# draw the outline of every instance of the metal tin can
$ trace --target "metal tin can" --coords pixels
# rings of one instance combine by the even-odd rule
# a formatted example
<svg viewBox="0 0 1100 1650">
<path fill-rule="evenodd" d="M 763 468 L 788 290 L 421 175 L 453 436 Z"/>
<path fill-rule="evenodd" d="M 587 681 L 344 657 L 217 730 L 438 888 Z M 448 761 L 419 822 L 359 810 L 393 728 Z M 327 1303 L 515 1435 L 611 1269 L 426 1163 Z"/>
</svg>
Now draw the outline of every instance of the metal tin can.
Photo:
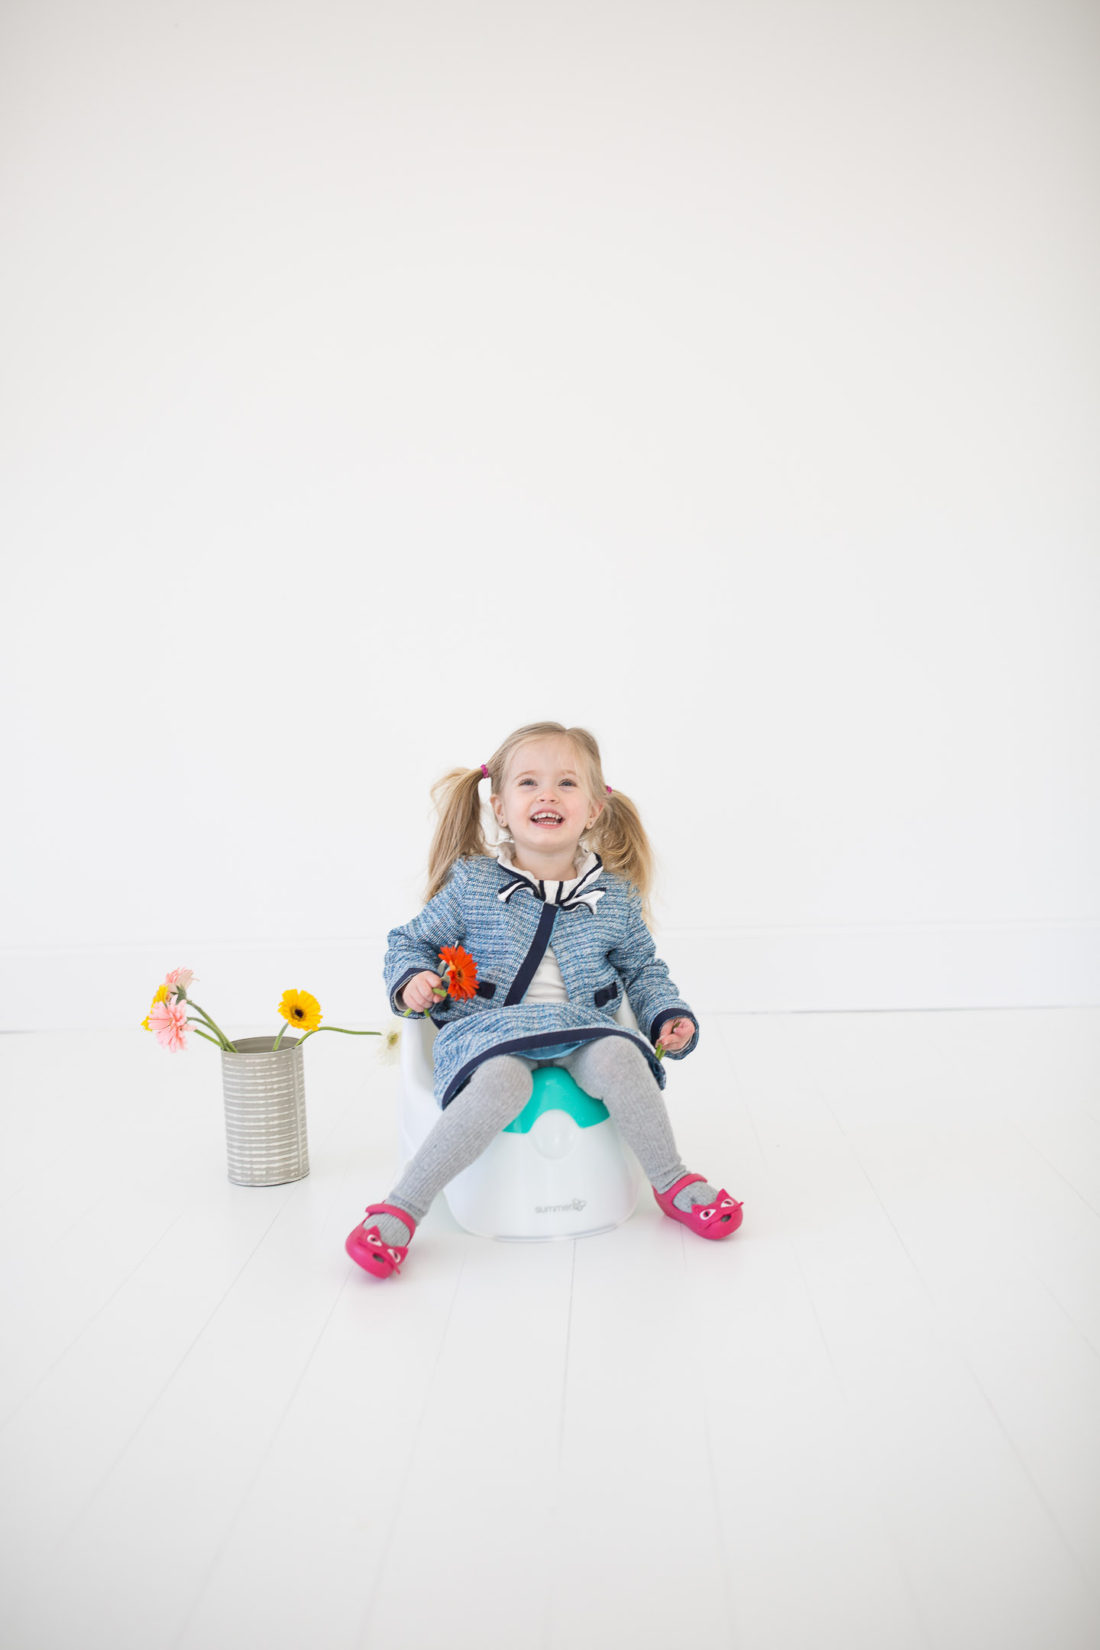
<svg viewBox="0 0 1100 1650">
<path fill-rule="evenodd" d="M 304 1178 L 309 1172 L 304 1079 L 304 1053 L 296 1038 L 285 1036 L 278 1050 L 273 1052 L 275 1035 L 234 1039 L 238 1052 L 221 1051 L 229 1180 L 238 1185 L 276 1185 Z"/>
</svg>

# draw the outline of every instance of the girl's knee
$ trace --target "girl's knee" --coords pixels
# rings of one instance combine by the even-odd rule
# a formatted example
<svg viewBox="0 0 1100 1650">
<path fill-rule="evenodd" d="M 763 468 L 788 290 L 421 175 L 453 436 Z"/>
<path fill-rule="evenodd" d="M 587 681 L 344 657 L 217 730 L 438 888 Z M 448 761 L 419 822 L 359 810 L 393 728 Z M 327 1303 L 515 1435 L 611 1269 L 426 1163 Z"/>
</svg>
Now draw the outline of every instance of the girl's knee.
<svg viewBox="0 0 1100 1650">
<path fill-rule="evenodd" d="M 533 1075 L 530 1063 L 510 1054 L 489 1057 L 477 1067 L 464 1091 L 470 1098 L 471 1102 L 498 1110 L 509 1122 L 522 1110 L 529 1100 L 533 1091 Z"/>
<path fill-rule="evenodd" d="M 655 1083 L 647 1057 L 638 1046 L 624 1037 L 605 1036 L 587 1045 L 579 1052 L 577 1064 L 583 1066 L 584 1074 L 602 1085 L 607 1082 L 612 1084 L 644 1082 Z"/>
<path fill-rule="evenodd" d="M 514 1055 L 502 1054 L 492 1056 L 483 1061 L 475 1070 L 474 1079 L 498 1085 L 510 1084 L 515 1087 L 525 1087 L 529 1093 L 533 1085 L 533 1063 Z"/>
</svg>

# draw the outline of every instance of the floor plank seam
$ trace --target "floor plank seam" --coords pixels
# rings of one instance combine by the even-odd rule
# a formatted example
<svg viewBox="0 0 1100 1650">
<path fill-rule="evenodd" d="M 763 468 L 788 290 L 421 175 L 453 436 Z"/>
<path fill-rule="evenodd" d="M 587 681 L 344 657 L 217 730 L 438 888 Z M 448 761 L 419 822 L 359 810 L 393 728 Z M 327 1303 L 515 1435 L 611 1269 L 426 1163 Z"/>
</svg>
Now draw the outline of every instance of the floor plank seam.
<svg viewBox="0 0 1100 1650">
<path fill-rule="evenodd" d="M 572 1331 L 578 1240 L 573 1238 L 565 1341 L 555 1471 L 553 1510 L 551 1526 L 556 1543 L 559 1515 L 561 1507 L 562 1471 L 568 1395 L 568 1377 Z M 556 1583 L 556 1566 L 552 1563 L 547 1566 L 548 1572 L 547 1602 L 544 1613 L 545 1633 L 541 1650 L 551 1650 L 555 1613 Z"/>
<path fill-rule="evenodd" d="M 149 1249 L 118 1284 L 111 1294 L 95 1311 L 46 1368 L 42 1370 L 34 1384 L 0 1420 L 0 1435 L 8 1427 L 42 1384 L 91 1330 L 124 1288 L 141 1269 L 174 1229 L 186 1216 L 187 1210 L 183 1209 L 169 1224 Z"/>
<path fill-rule="evenodd" d="M 51 1556 L 56 1557 L 91 1509 L 127 1456 L 151 1417 L 168 1393 L 210 1326 L 235 1288 L 286 1206 L 285 1201 L 272 1217 L 233 1278 L 201 1325 L 169 1377 L 146 1408 L 136 1426 L 128 1436 L 112 1464 L 98 1480 L 75 1514 L 64 1525 L 51 1550 Z"/>
<path fill-rule="evenodd" d="M 254 1489 L 275 1448 L 298 1393 L 302 1386 L 350 1280 L 351 1272 L 346 1272 L 334 1296 L 332 1303 L 273 1428 L 269 1442 L 262 1451 L 255 1468 L 240 1496 L 231 1518 L 197 1585 L 193 1599 L 172 1642 L 173 1650 L 182 1642 L 239 1524 Z"/>
<path fill-rule="evenodd" d="M 405 1470 L 398 1493 L 394 1499 L 386 1539 L 376 1565 L 363 1615 L 353 1641 L 356 1650 L 372 1650 L 369 1635 L 379 1589 L 382 1580 L 412 1476 L 412 1469 L 425 1419 L 434 1390 L 448 1335 L 461 1289 L 468 1251 L 464 1247 L 447 1315 L 439 1341 L 431 1373 L 425 1385 L 424 1397 L 411 1441 Z"/>
</svg>

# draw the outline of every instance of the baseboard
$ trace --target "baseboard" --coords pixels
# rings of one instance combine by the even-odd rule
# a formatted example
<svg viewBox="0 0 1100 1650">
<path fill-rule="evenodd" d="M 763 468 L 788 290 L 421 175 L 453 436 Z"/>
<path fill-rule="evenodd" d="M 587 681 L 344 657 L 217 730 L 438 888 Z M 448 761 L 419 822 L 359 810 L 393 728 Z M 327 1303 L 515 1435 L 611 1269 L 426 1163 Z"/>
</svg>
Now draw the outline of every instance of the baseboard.
<svg viewBox="0 0 1100 1650">
<path fill-rule="evenodd" d="M 702 1010 L 748 1012 L 848 1012 L 1100 1005 L 1100 922 L 916 923 L 742 928 L 729 930 L 667 929 L 660 950 L 687 999 Z"/>
<path fill-rule="evenodd" d="M 658 948 L 684 998 L 702 1015 L 709 1012 L 772 1013 L 1086 1006 L 1100 1003 L 1100 922 L 874 924 L 825 927 L 667 928 L 657 934 Z M 284 989 L 308 989 L 319 999 L 326 1022 L 356 1028 L 388 1023 L 390 1015 L 380 974 L 386 941 L 382 935 L 355 940 L 210 941 L 190 935 L 141 944 L 10 947 L 0 952 L 0 1030 L 139 1026 L 158 983 L 170 967 L 187 966 L 196 970 L 194 996 L 222 1027 L 280 1023 L 275 1010 Z"/>
</svg>

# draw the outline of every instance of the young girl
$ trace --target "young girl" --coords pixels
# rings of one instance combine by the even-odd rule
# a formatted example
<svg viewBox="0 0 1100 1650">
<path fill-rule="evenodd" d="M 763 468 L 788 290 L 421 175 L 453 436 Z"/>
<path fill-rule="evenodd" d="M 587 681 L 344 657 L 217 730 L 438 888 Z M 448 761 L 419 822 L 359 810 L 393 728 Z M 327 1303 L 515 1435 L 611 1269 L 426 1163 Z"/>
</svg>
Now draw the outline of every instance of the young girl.
<svg viewBox="0 0 1100 1650">
<path fill-rule="evenodd" d="M 451 771 L 432 790 L 440 815 L 430 854 L 428 902 L 418 917 L 389 933 L 384 974 L 394 1013 L 429 1014 L 439 1030 L 434 1045 L 434 1089 L 442 1115 L 384 1203 L 367 1206 L 367 1218 L 345 1241 L 350 1258 L 378 1278 L 399 1271 L 415 1229 L 444 1185 L 477 1158 L 529 1102 L 534 1067 L 552 1063 L 567 1068 L 583 1091 L 602 1102 L 646 1172 L 663 1212 L 710 1239 L 730 1237 L 742 1222 L 742 1205 L 680 1162 L 663 1099 L 667 1060 L 691 1053 L 698 1041 L 698 1020 L 669 977 L 646 925 L 653 856 L 634 804 L 605 783 L 597 743 L 588 731 L 543 721 L 510 734 L 487 764 Z M 475 996 L 437 999 L 439 952 L 459 945 L 473 957 L 478 974 Z M 481 779 L 491 782 L 489 802 L 505 839 L 492 851 L 481 834 Z M 627 1030 L 615 1021 L 620 990 L 625 990 L 641 1031 Z"/>
</svg>

